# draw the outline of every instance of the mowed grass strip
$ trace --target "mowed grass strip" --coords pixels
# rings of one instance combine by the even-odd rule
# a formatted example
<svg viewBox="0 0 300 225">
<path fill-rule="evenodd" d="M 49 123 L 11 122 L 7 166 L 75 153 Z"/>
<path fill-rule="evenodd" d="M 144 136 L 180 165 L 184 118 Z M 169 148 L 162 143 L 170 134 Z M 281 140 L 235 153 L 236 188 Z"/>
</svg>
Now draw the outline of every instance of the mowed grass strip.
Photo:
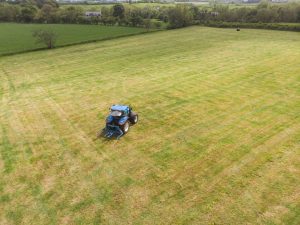
<svg viewBox="0 0 300 225">
<path fill-rule="evenodd" d="M 273 31 L 217 29 L 211 28 L 191 27 L 185 29 L 168 31 L 52 50 L 12 56 L 2 58 L 0 75 L 1 93 L 0 113 L 1 191 L 0 217 L 2 223 L 69 224 L 233 224 L 299 224 L 300 180 L 300 104 L 300 38 L 297 33 Z M 97 131 L 103 127 L 108 108 L 115 103 L 131 104 L 140 115 L 140 122 L 131 128 L 130 132 L 118 141 L 110 141 L 95 138 Z"/>
<path fill-rule="evenodd" d="M 33 31 L 41 29 L 44 30 L 49 30 L 54 31 L 57 37 L 57 41 L 55 46 L 62 46 L 85 42 L 101 40 L 142 33 L 147 31 L 142 28 L 128 27 L 112 26 L 90 25 L 66 24 L 27 24 L 5 23 L 0 23 L 0 55 L 8 54 L 27 51 L 41 48 L 45 48 L 45 45 L 36 42 L 35 38 L 32 35 Z"/>
</svg>

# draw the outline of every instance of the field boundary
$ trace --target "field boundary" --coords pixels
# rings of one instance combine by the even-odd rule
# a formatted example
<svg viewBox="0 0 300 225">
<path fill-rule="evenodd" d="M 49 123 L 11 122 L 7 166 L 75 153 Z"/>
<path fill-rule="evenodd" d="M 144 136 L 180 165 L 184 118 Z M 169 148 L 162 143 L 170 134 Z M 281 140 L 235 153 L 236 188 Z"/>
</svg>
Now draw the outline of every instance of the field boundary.
<svg viewBox="0 0 300 225">
<path fill-rule="evenodd" d="M 122 35 L 114 37 L 110 37 L 99 39 L 90 40 L 82 41 L 74 43 L 65 44 L 58 46 L 55 47 L 51 49 L 46 48 L 48 47 L 43 47 L 32 49 L 19 51 L 8 53 L 0 53 L 0 57 L 10 56 L 22 54 L 39 51 L 46 50 L 52 50 L 67 47 L 84 44 L 86 44 L 104 41 L 118 39 L 122 38 L 127 37 L 145 34 L 148 34 L 156 32 L 165 31 L 165 29 L 159 29 L 161 30 L 144 31 L 139 33 L 129 34 Z"/>
<path fill-rule="evenodd" d="M 287 31 L 300 32 L 300 23 L 298 27 L 298 25 L 290 25 L 278 24 L 270 23 L 272 24 L 264 23 L 246 23 L 226 22 L 210 22 L 208 23 L 191 25 L 194 26 L 208 27 L 217 28 L 235 28 L 239 27 L 240 28 L 251 29 L 281 31 Z M 73 43 L 65 44 L 49 49 L 46 47 L 40 47 L 38 48 L 19 51 L 7 53 L 0 53 L 0 57 L 10 56 L 22 54 L 39 51 L 46 50 L 52 50 L 67 47 L 84 44 L 94 43 L 104 41 L 111 40 L 140 35 L 148 34 L 156 32 L 159 32 L 173 30 L 175 29 L 158 29 L 156 30 L 145 31 L 138 33 L 130 34 L 126 34 L 114 37 L 110 37 L 98 39 L 82 41 Z M 183 29 L 188 27 L 183 27 L 181 28 L 176 28 L 179 29 Z M 187 26 L 190 27 L 192 26 Z"/>
<path fill-rule="evenodd" d="M 208 22 L 210 23 L 200 24 L 199 25 L 210 27 L 225 28 L 238 28 L 255 29 L 274 30 L 283 31 L 287 31 L 300 32 L 300 24 L 293 24 L 273 23 L 252 23 L 234 22 Z"/>
</svg>

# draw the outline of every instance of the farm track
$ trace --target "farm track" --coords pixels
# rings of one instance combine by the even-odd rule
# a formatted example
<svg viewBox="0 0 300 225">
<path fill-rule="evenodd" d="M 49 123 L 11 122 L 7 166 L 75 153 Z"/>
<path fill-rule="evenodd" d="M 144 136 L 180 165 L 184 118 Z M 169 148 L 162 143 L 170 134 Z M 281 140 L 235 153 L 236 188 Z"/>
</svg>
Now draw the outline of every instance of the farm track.
<svg viewBox="0 0 300 225">
<path fill-rule="evenodd" d="M 295 224 L 299 222 L 300 148 L 299 92 L 300 56 L 299 37 L 297 33 L 254 30 L 244 30 L 239 33 L 229 29 L 219 29 L 193 27 L 185 29 L 151 34 L 43 52 L 39 52 L 2 58 L 0 62 L 0 97 L 0 149 L 1 189 L 0 223 L 46 224 L 50 223 L 67 224 L 77 223 L 132 224 L 179 224 Z M 140 122 L 120 141 L 96 139 L 96 133 L 102 126 L 109 107 L 113 103 L 132 104 L 140 116 Z"/>
</svg>

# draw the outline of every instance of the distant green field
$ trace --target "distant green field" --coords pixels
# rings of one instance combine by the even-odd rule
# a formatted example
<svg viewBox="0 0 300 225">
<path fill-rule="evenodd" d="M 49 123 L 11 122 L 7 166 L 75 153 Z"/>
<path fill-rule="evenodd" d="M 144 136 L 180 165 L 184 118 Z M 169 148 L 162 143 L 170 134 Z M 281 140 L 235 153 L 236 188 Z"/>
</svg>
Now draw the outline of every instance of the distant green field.
<svg viewBox="0 0 300 225">
<path fill-rule="evenodd" d="M 142 28 L 126 27 L 109 26 L 91 25 L 78 25 L 56 24 L 26 24 L 4 23 L 0 23 L 0 55 L 9 53 L 20 52 L 45 47 L 41 44 L 36 44 L 35 40 L 32 36 L 32 31 L 39 29 L 50 29 L 54 31 L 58 35 L 57 40 L 56 46 L 61 46 L 71 44 L 78 43 L 95 40 L 98 40 L 123 36 L 145 32 L 146 30 Z"/>
<path fill-rule="evenodd" d="M 240 33 L 232 29 L 223 29 L 200 27 L 190 27 L 183 29 L 171 30 L 45 51 L 33 52 L 0 58 L 0 224 L 45 225 L 51 224 L 158 225 L 216 225 L 300 225 L 300 34 L 293 32 L 242 29 Z M 109 106 L 116 103 L 131 104 L 139 114 L 141 121 L 130 129 L 129 133 L 118 141 L 96 138 L 97 133 L 104 125 Z"/>
</svg>

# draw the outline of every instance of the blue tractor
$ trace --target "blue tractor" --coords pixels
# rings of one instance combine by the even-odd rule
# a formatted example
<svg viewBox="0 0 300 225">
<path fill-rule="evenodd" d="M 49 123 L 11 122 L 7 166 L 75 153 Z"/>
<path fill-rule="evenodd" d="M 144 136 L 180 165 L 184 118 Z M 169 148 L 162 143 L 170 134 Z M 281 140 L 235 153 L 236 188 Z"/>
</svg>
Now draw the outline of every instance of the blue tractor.
<svg viewBox="0 0 300 225">
<path fill-rule="evenodd" d="M 106 126 L 104 129 L 104 136 L 108 138 L 115 137 L 118 139 L 129 131 L 130 125 L 135 125 L 138 121 L 138 114 L 134 112 L 133 112 L 131 107 L 126 105 L 113 105 L 110 109 L 110 113 L 109 115 L 106 119 Z"/>
</svg>

